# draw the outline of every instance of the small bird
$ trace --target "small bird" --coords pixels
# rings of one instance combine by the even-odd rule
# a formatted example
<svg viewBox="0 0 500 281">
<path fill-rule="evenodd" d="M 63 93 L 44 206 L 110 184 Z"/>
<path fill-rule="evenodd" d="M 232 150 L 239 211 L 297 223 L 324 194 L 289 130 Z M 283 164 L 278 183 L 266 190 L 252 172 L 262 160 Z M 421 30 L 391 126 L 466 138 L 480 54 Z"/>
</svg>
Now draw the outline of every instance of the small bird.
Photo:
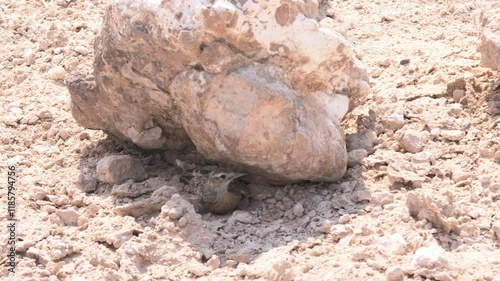
<svg viewBox="0 0 500 281">
<path fill-rule="evenodd" d="M 231 187 L 229 186 L 232 181 L 240 177 L 247 175 L 246 173 L 238 173 L 226 171 L 219 168 L 207 174 L 203 174 L 198 171 L 191 173 L 192 178 L 189 181 L 189 186 L 194 190 L 195 196 L 190 201 L 194 205 L 196 210 L 200 212 L 210 212 L 216 214 L 224 214 L 235 210 L 238 206 L 242 197 L 242 190 L 239 188 Z"/>
</svg>

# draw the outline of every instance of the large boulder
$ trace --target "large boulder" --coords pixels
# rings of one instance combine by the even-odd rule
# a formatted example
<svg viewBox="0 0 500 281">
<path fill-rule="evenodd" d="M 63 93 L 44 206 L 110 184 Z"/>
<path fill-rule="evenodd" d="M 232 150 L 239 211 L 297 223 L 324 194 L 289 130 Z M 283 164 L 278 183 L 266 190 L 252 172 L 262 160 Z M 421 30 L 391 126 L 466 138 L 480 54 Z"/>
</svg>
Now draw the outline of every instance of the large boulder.
<svg viewBox="0 0 500 281">
<path fill-rule="evenodd" d="M 489 67 L 493 69 L 500 70 L 500 0 L 476 0 L 475 20 L 480 42 L 479 50 L 481 54 L 481 61 L 484 66 Z"/>
<path fill-rule="evenodd" d="M 346 113 L 362 101 L 369 91 L 368 76 L 354 56 L 351 44 L 339 33 L 328 27 L 336 25 L 333 20 L 322 15 L 317 1 L 247 1 L 243 0 L 219 1 L 149 1 L 123 0 L 110 5 L 105 15 L 102 32 L 95 42 L 95 60 L 93 69 L 81 65 L 66 79 L 72 98 L 72 111 L 76 120 L 86 128 L 102 129 L 147 149 L 183 150 L 193 144 L 199 152 L 209 159 L 245 170 L 273 181 L 290 182 L 302 180 L 333 181 L 342 177 L 346 168 L 347 157 L 343 131 L 338 124 Z"/>
</svg>

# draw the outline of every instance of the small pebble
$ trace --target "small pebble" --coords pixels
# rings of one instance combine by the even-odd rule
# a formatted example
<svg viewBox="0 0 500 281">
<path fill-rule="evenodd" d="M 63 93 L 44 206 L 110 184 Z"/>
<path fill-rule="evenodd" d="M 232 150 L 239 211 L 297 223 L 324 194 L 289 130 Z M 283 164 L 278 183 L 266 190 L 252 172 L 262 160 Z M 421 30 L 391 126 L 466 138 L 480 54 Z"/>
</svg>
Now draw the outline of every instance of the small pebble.
<svg viewBox="0 0 500 281">
<path fill-rule="evenodd" d="M 53 80 L 64 80 L 66 76 L 66 72 L 64 68 L 61 66 L 56 66 L 50 69 L 49 69 L 47 73 L 49 78 Z"/>
<path fill-rule="evenodd" d="M 385 271 L 387 281 L 403 281 L 404 279 L 404 273 L 400 266 L 394 266 L 389 268 Z"/>
<path fill-rule="evenodd" d="M 458 141 L 465 137 L 465 132 L 464 132 L 460 130 L 441 130 L 441 136 L 448 140 L 453 141 Z"/>
<path fill-rule="evenodd" d="M 351 216 L 349 214 L 346 214 L 342 215 L 339 219 L 339 223 L 343 224 L 347 223 L 351 220 Z"/>
<path fill-rule="evenodd" d="M 83 55 L 87 55 L 89 52 L 88 48 L 87 48 L 83 46 L 76 46 L 74 49 L 74 51 L 78 53 Z"/>
<path fill-rule="evenodd" d="M 452 94 L 453 98 L 456 103 L 459 103 L 462 98 L 465 97 L 465 91 L 462 89 L 455 89 Z"/>
<path fill-rule="evenodd" d="M 302 204 L 301 203 L 297 203 L 293 208 L 293 214 L 298 217 L 302 216 L 304 213 L 304 209 Z"/>
<path fill-rule="evenodd" d="M 406 131 L 401 141 L 401 143 L 405 151 L 412 153 L 417 153 L 423 150 L 422 139 L 422 138 L 419 132 L 413 131 L 409 130 L 411 131 Z"/>
<path fill-rule="evenodd" d="M 411 264 L 414 266 L 422 267 L 430 269 L 446 267 L 448 263 L 446 257 L 446 251 L 438 245 L 434 245 L 430 247 L 422 247 L 417 250 L 413 256 Z"/>
</svg>

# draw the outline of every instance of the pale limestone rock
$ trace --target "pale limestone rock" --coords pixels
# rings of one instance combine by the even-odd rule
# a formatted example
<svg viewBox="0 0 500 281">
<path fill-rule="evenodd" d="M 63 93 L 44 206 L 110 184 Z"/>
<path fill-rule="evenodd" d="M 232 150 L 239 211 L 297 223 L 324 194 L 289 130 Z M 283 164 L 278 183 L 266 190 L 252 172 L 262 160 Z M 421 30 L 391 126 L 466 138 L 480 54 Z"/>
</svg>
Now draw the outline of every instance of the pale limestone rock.
<svg viewBox="0 0 500 281">
<path fill-rule="evenodd" d="M 422 151 L 423 150 L 422 139 L 421 135 L 419 132 L 415 131 L 407 130 L 401 140 L 401 144 L 405 151 L 412 153 L 417 153 Z"/>
<path fill-rule="evenodd" d="M 476 0 L 476 9 L 474 13 L 476 25 L 480 42 L 479 50 L 481 54 L 481 61 L 484 66 L 494 69 L 500 70 L 500 19 L 498 16 L 500 13 L 500 2 L 496 0 Z"/>
<path fill-rule="evenodd" d="M 437 268 L 446 268 L 448 265 L 447 257 L 446 256 L 446 252 L 443 248 L 438 245 L 433 245 L 430 247 L 422 247 L 417 250 L 414 255 L 412 259 L 411 264 L 414 266 L 422 267 L 430 269 Z"/>
<path fill-rule="evenodd" d="M 451 198 L 445 198 L 428 192 L 418 191 L 408 192 L 406 204 L 411 215 L 418 220 L 426 220 L 432 223 L 434 227 L 443 229 L 447 233 L 448 233 L 457 226 L 457 222 L 454 216 L 456 215 L 456 211 L 450 202 Z"/>
<path fill-rule="evenodd" d="M 395 234 L 380 237 L 375 240 L 376 244 L 377 244 L 377 248 L 379 251 L 387 256 L 392 255 L 404 255 L 406 251 L 407 244 L 405 239 L 402 234 L 397 233 Z"/>
<path fill-rule="evenodd" d="M 347 112 L 360 103 L 369 92 L 368 76 L 354 56 L 352 46 L 342 35 L 328 27 L 316 1 L 207 1 L 193 0 L 175 4 L 171 1 L 142 1 L 120 0 L 110 6 L 105 16 L 103 29 L 96 42 L 94 71 L 81 65 L 67 80 L 72 98 L 72 111 L 75 118 L 84 127 L 104 130 L 147 149 L 183 150 L 193 145 L 204 156 L 219 163 L 236 167 L 275 182 L 290 182 L 303 180 L 334 181 L 342 177 L 346 169 L 347 156 L 343 131 L 338 124 Z"/>
</svg>

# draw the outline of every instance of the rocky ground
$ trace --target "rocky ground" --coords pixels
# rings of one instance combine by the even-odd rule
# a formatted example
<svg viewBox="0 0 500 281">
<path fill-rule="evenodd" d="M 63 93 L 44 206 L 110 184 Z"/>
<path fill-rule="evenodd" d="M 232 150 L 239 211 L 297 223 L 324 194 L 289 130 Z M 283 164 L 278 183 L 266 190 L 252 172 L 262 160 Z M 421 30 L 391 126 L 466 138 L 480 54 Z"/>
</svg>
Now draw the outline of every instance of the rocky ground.
<svg viewBox="0 0 500 281">
<path fill-rule="evenodd" d="M 87 130 L 77 125 L 69 110 L 69 95 L 64 83 L 65 76 L 79 64 L 93 60 L 93 41 L 100 28 L 103 12 L 108 2 L 103 0 L 81 1 L 62 0 L 16 1 L 1 0 L 0 41 L 4 47 L 0 55 L 1 155 L 3 182 L 6 187 L 8 165 L 15 165 L 17 262 L 15 273 L 10 273 L 7 226 L 2 226 L 1 271 L 4 280 L 237 280 L 499 280 L 500 270 L 500 117 L 500 77 L 498 72 L 481 66 L 473 17 L 474 1 L 457 0 L 441 1 L 336 1 L 329 15 L 343 21 L 346 34 L 355 47 L 357 55 L 369 70 L 372 92 L 365 104 L 348 115 L 344 123 L 350 154 L 350 166 L 343 180 L 333 183 L 308 183 L 284 186 L 248 185 L 250 196 L 234 213 L 222 216 L 208 214 L 198 215 L 184 198 L 186 187 L 179 179 L 181 173 L 173 164 L 177 158 L 202 165 L 207 164 L 195 154 L 184 156 L 140 150 L 98 131 Z M 96 165 L 104 156 L 116 154 L 132 155 L 145 166 L 145 181 L 114 186 L 97 180 Z M 2 224 L 8 225 L 6 188 L 1 189 Z"/>
</svg>

